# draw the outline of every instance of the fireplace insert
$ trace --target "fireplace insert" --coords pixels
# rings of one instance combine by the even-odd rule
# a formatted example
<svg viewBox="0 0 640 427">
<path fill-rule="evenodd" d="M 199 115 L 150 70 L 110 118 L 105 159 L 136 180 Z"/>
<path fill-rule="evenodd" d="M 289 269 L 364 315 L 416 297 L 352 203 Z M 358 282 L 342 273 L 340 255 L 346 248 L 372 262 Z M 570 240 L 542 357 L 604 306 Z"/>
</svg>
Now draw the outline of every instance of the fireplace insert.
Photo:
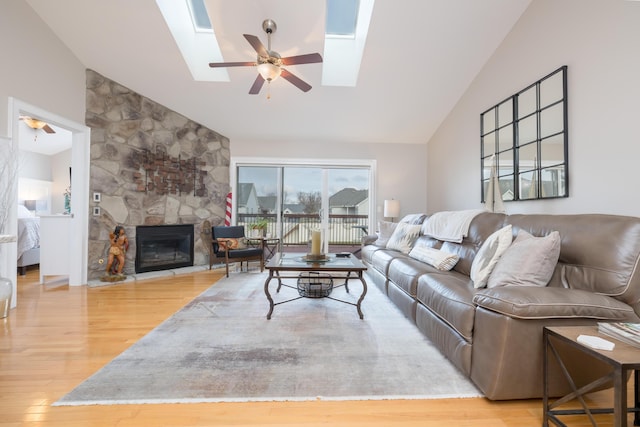
<svg viewBox="0 0 640 427">
<path fill-rule="evenodd" d="M 136 273 L 164 270 L 189 266 L 193 266 L 194 254 L 194 228 L 193 224 L 181 224 L 177 225 L 168 225 L 136 226 L 136 248 L 135 269 Z"/>
</svg>

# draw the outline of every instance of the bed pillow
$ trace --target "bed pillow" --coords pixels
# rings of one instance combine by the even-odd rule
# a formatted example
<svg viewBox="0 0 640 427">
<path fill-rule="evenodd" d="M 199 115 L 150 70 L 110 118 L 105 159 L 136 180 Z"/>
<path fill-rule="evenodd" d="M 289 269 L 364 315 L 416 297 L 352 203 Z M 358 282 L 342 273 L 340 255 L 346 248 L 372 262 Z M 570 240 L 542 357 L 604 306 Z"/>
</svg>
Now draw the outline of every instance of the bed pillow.
<svg viewBox="0 0 640 427">
<path fill-rule="evenodd" d="M 486 286 L 489 277 L 497 262 L 510 245 L 512 241 L 512 225 L 507 225 L 489 236 L 482 245 L 480 249 L 474 258 L 471 267 L 470 276 L 473 282 L 475 288 L 481 288 Z"/>
<path fill-rule="evenodd" d="M 379 246 L 383 248 L 386 247 L 389 240 L 397 226 L 398 223 L 391 222 L 385 221 L 381 221 L 377 224 L 379 224 L 379 230 L 378 239 L 374 243 L 374 245 Z"/>
<path fill-rule="evenodd" d="M 411 250 L 415 242 L 420 235 L 421 225 L 419 224 L 398 223 L 387 244 L 387 248 L 390 249 L 397 250 L 403 253 L 408 254 Z"/>
<path fill-rule="evenodd" d="M 448 271 L 452 269 L 459 260 L 459 256 L 444 251 L 429 247 L 416 246 L 409 252 L 409 256 L 413 258 L 426 263 L 434 267 L 439 270 Z"/>
<path fill-rule="evenodd" d="M 559 258 L 561 243 L 559 231 L 554 231 L 544 237 L 536 237 L 521 229 L 516 238 L 510 246 L 498 261 L 488 280 L 487 287 L 493 287 L 514 285 L 543 287 L 547 285 L 552 276 Z"/>
<path fill-rule="evenodd" d="M 34 214 L 30 211 L 23 205 L 19 204 L 18 207 L 17 217 L 20 218 L 29 218 L 34 217 Z"/>
</svg>

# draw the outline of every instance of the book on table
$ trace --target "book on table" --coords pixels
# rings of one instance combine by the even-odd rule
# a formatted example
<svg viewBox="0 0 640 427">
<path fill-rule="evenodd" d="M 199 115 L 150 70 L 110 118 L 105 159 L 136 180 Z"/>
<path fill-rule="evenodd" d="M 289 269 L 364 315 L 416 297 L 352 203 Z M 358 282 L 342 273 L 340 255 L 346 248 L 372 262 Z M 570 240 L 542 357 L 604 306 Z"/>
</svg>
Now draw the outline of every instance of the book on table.
<svg viewBox="0 0 640 427">
<path fill-rule="evenodd" d="M 640 323 L 620 322 L 598 322 L 598 331 L 606 335 L 636 347 L 640 347 Z"/>
</svg>

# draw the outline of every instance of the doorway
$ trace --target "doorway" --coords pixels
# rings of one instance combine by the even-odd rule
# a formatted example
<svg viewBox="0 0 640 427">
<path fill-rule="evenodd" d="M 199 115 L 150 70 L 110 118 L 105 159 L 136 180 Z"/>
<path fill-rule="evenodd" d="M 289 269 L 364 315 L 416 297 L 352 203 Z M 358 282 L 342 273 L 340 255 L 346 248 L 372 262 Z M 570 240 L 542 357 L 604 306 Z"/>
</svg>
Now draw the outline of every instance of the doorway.
<svg viewBox="0 0 640 427">
<path fill-rule="evenodd" d="M 361 239 L 373 218 L 375 170 L 375 161 L 317 161 L 313 160 L 271 161 L 267 159 L 232 159 L 233 224 L 246 226 L 246 235 L 251 236 L 256 223 L 266 223 L 265 236 L 279 238 L 283 251 L 306 252 L 313 229 L 322 231 L 322 252 L 331 253 L 347 251 L 354 252 L 360 245 Z"/>
<path fill-rule="evenodd" d="M 12 150 L 16 155 L 15 164 L 19 165 L 18 153 L 20 148 L 21 116 L 36 118 L 53 126 L 70 132 L 71 138 L 71 167 L 73 172 L 70 178 L 70 186 L 73 190 L 70 195 L 70 213 L 69 257 L 71 261 L 69 268 L 69 285 L 75 286 L 87 284 L 88 210 L 89 202 L 88 198 L 89 168 L 90 128 L 80 123 L 75 122 L 14 98 L 9 98 L 9 110 L 11 114 L 10 126 Z M 16 245 L 11 245 L 4 263 L 4 267 L 15 287 L 17 276 L 17 250 Z M 16 181 L 14 191 L 15 197 L 10 212 L 8 232 L 17 236 L 17 222 L 16 213 L 18 209 L 18 190 Z M 14 291 L 12 307 L 16 304 Z"/>
</svg>

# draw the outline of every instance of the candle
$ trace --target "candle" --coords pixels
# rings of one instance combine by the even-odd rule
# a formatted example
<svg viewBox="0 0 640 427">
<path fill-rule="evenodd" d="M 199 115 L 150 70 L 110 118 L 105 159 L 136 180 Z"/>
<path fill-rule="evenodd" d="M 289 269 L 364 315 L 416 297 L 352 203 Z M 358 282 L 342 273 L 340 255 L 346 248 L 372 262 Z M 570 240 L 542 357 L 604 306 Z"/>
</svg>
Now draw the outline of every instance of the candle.
<svg viewBox="0 0 640 427">
<path fill-rule="evenodd" d="M 313 230 L 312 233 L 312 237 L 311 254 L 314 255 L 320 255 L 321 253 L 321 234 L 320 230 Z"/>
</svg>

